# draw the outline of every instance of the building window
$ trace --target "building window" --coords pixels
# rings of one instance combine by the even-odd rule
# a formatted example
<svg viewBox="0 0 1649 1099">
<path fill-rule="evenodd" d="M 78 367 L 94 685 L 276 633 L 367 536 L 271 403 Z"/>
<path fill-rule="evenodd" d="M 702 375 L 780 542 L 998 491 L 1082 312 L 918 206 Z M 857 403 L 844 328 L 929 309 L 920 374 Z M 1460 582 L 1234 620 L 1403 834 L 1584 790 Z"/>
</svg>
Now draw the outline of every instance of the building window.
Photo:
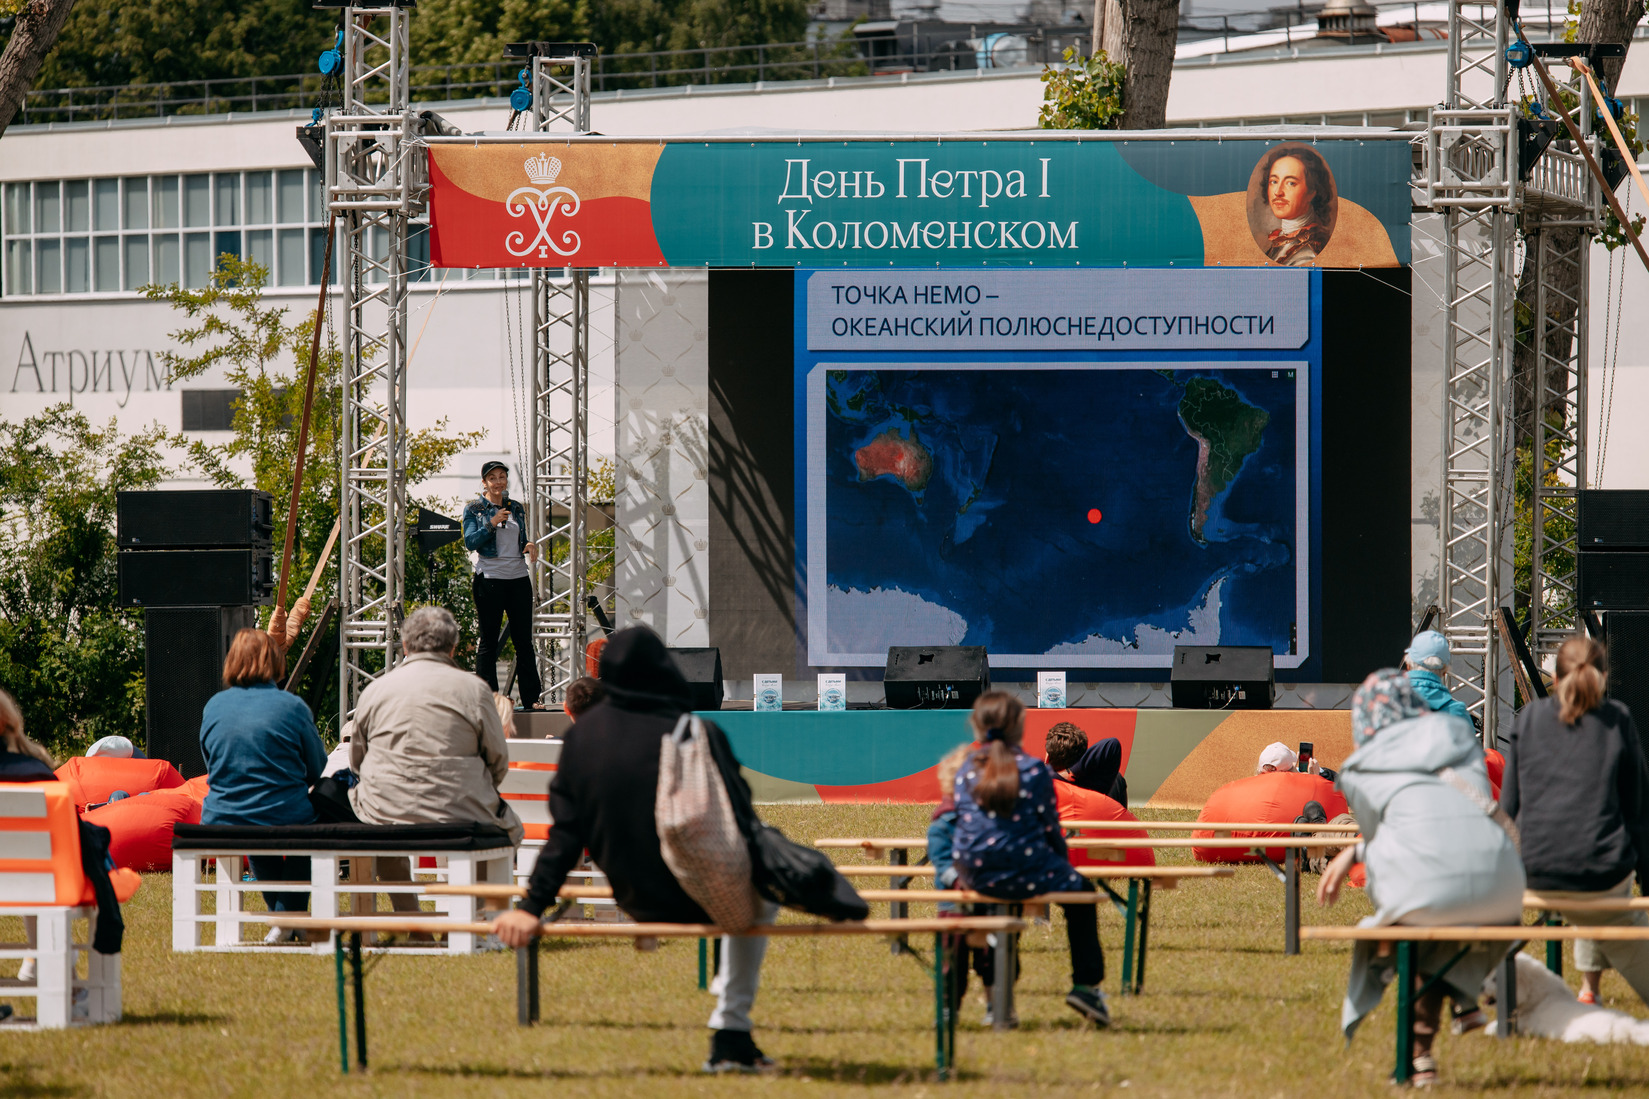
<svg viewBox="0 0 1649 1099">
<path fill-rule="evenodd" d="M 187 389 L 181 391 L 182 431 L 232 431 L 234 412 L 243 394 L 239 389 Z"/>
</svg>

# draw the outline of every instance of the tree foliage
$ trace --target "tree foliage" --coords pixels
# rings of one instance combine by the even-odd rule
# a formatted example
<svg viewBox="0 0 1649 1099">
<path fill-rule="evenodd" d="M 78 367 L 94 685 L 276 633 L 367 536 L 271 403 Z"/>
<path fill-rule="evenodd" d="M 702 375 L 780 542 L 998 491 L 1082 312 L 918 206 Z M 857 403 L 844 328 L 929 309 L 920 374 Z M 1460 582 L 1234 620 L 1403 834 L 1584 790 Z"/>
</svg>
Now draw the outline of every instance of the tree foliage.
<svg viewBox="0 0 1649 1099">
<path fill-rule="evenodd" d="M 1039 126 L 1044 129 L 1104 129 L 1119 127 L 1124 113 L 1123 89 L 1125 74 L 1123 65 L 1110 60 L 1103 49 L 1087 57 L 1079 57 L 1073 48 L 1064 51 L 1064 68 L 1044 68 L 1040 78 L 1044 86 L 1044 101 L 1039 114 Z"/>
<path fill-rule="evenodd" d="M 142 743 L 144 727 L 143 638 L 141 614 L 123 614 L 117 607 L 115 512 L 117 492 L 155 487 L 166 473 L 158 452 L 165 435 L 158 427 L 122 438 L 113 419 L 100 428 L 65 403 L 18 422 L 0 422 L 0 682 L 18 698 L 30 733 L 62 757 L 73 754 L 103 735 L 120 734 Z"/>
</svg>

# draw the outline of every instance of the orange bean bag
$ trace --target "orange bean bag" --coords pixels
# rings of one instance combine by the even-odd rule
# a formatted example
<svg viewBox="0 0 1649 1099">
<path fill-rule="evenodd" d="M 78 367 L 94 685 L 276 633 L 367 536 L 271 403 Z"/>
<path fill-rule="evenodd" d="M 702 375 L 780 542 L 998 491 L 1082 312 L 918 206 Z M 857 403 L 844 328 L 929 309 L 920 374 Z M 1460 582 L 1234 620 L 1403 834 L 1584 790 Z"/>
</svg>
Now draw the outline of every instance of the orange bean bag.
<svg viewBox="0 0 1649 1099">
<path fill-rule="evenodd" d="M 1122 821 L 1138 821 L 1136 817 L 1111 797 L 1057 778 L 1054 782 L 1058 815 L 1061 820 Z M 1117 852 L 1115 856 L 1102 858 L 1094 856 L 1089 849 L 1070 848 L 1069 860 L 1073 866 L 1100 865 L 1156 866 L 1155 852 L 1148 849 L 1130 849 Z M 1145 839 L 1149 834 L 1143 830 L 1079 830 L 1078 835 L 1084 838 Z"/>
<path fill-rule="evenodd" d="M 84 819 L 108 829 L 111 834 L 110 855 L 117 866 L 137 871 L 170 870 L 172 863 L 171 849 L 174 825 L 178 823 L 199 824 L 203 805 L 182 789 L 174 789 L 126 798 L 100 807 L 84 814 Z"/>
<path fill-rule="evenodd" d="M 183 776 L 169 763 L 158 759 L 99 757 L 73 757 L 56 770 L 56 777 L 69 786 L 74 804 L 80 807 L 108 802 L 110 794 L 118 790 L 133 796 L 141 793 L 178 787 L 184 784 Z"/>
<path fill-rule="evenodd" d="M 1236 780 L 1219 788 L 1211 795 L 1197 819 L 1212 822 L 1273 822 L 1291 825 L 1301 813 L 1306 802 L 1314 800 L 1321 804 L 1328 819 L 1348 811 L 1347 803 L 1329 781 L 1318 775 L 1286 771 L 1260 774 Z M 1259 856 L 1241 848 L 1215 848 L 1193 847 L 1193 854 L 1196 861 L 1216 863 L 1248 863 L 1261 861 Z M 1264 837 L 1274 833 L 1255 831 L 1237 831 L 1230 838 Z M 1192 839 L 1213 839 L 1214 832 L 1198 830 L 1192 833 Z M 1282 847 L 1266 851 L 1271 860 L 1280 861 L 1283 857 Z"/>
<path fill-rule="evenodd" d="M 1485 751 L 1485 760 L 1487 773 L 1491 788 L 1491 797 L 1498 801 L 1500 796 L 1505 766 L 1504 756 L 1498 750 L 1490 749 Z"/>
<path fill-rule="evenodd" d="M 185 781 L 182 786 L 177 788 L 181 792 L 186 793 L 197 801 L 203 803 L 210 791 L 208 777 L 203 775 Z"/>
</svg>

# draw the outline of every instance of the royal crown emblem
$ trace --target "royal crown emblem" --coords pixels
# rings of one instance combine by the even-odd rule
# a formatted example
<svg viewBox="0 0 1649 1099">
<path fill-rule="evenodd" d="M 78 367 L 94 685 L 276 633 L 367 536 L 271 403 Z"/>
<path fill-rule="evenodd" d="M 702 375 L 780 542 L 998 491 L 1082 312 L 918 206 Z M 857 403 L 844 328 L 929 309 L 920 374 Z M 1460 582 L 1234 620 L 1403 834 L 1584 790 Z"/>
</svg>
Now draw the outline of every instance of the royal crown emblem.
<svg viewBox="0 0 1649 1099">
<path fill-rule="evenodd" d="M 548 186 L 554 184 L 562 169 L 562 164 L 560 159 L 540 154 L 525 161 L 524 166 L 529 179 L 535 186 Z"/>
</svg>

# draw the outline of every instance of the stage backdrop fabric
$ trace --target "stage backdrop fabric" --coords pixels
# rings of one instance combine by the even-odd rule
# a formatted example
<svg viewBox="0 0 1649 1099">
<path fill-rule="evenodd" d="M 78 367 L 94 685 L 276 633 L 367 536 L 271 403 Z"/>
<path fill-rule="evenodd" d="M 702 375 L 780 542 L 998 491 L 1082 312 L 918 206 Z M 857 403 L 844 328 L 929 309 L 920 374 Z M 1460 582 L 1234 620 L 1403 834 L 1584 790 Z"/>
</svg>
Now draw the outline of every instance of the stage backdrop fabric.
<svg viewBox="0 0 1649 1099">
<path fill-rule="evenodd" d="M 829 139 L 816 136 L 727 140 L 581 138 L 517 143 L 432 140 L 429 151 L 431 260 L 437 267 L 860 266 L 1306 266 L 1353 268 L 1397 267 L 1409 263 L 1410 148 L 1406 141 L 1326 136 L 1308 143 L 1272 140 L 1142 139 L 1122 134 L 1071 137 L 1039 133 L 944 139 Z M 1271 203 L 1276 180 L 1293 174 L 1302 198 Z"/>
</svg>

